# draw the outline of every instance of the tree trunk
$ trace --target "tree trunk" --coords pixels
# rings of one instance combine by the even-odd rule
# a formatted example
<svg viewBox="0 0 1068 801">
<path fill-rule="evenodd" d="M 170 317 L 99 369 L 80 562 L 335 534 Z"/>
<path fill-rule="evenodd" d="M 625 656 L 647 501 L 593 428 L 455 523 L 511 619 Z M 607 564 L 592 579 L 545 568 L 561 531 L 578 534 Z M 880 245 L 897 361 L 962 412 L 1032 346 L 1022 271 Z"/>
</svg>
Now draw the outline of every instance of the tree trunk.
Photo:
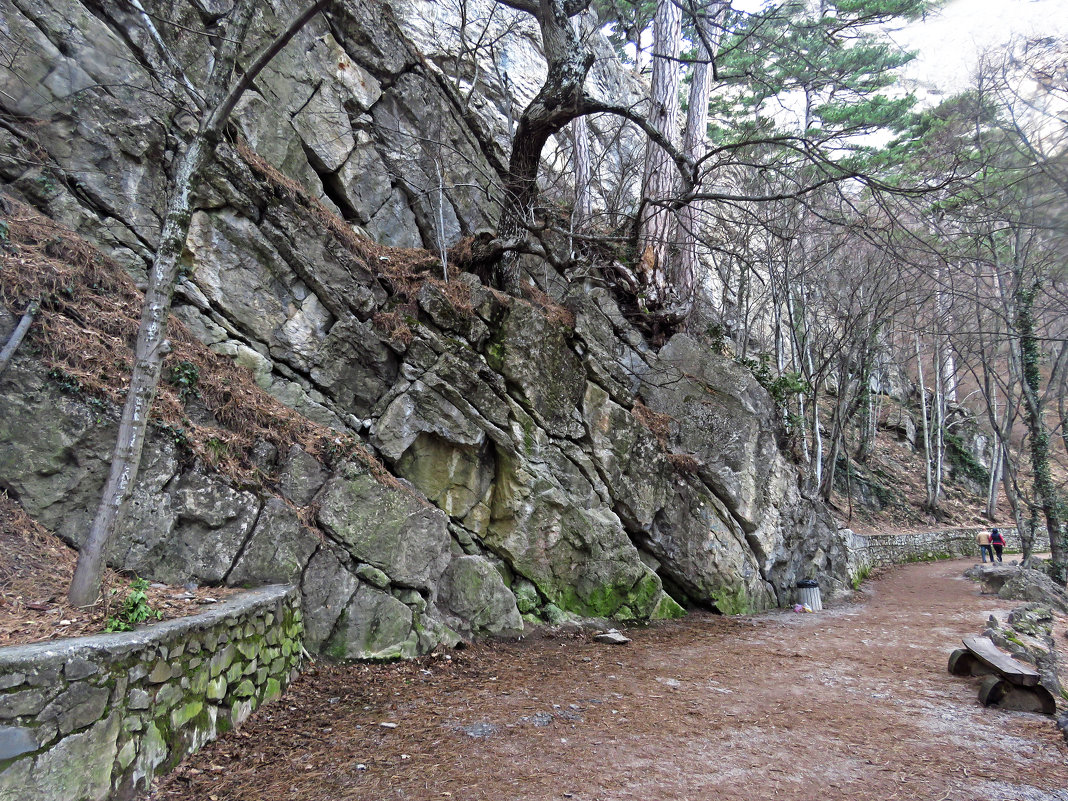
<svg viewBox="0 0 1068 801">
<path fill-rule="evenodd" d="M 0 375 L 4 372 L 27 333 L 39 309 L 37 301 L 30 303 L 8 341 L 0 352 Z"/>
<path fill-rule="evenodd" d="M 658 308 L 667 304 L 672 289 L 668 271 L 675 217 L 670 209 L 655 203 L 675 195 L 676 184 L 674 162 L 664 150 L 650 142 L 647 146 L 643 178 L 643 202 L 639 224 L 638 248 L 642 276 L 647 292 L 646 302 L 650 308 Z M 682 12 L 673 0 L 658 0 L 654 26 L 651 97 L 649 121 L 670 143 L 676 143 L 678 138 L 679 98 L 680 77 L 678 60 L 682 29 Z"/>
<path fill-rule="evenodd" d="M 1002 444 L 1000 439 L 996 434 L 992 436 L 991 453 L 991 466 L 987 491 L 987 497 L 985 514 L 988 519 L 996 520 L 1002 465 Z"/>
<path fill-rule="evenodd" d="M 121 509 L 129 497 L 138 473 L 152 405 L 157 391 L 163 360 L 169 348 L 166 338 L 167 323 L 181 255 L 184 249 L 191 216 L 191 198 L 195 183 L 214 149 L 214 145 L 198 135 L 180 158 L 175 175 L 175 185 L 168 202 L 162 235 L 150 274 L 134 354 L 134 362 L 108 478 L 86 542 L 82 545 L 69 593 L 69 601 L 76 606 L 92 605 L 97 600 L 106 546 L 118 522 Z"/>
<path fill-rule="evenodd" d="M 697 14 L 695 22 L 702 34 L 698 38 L 697 63 L 693 66 L 682 150 L 697 163 L 704 155 L 707 141 L 708 111 L 712 80 L 712 63 L 720 36 L 716 25 L 728 6 L 716 0 L 705 14 Z M 691 304 L 698 282 L 699 268 L 697 242 L 700 211 L 700 201 L 694 201 L 678 209 L 677 238 L 679 254 L 671 279 L 676 294 L 687 304 Z"/>
<path fill-rule="evenodd" d="M 572 229 L 576 231 L 584 229 L 590 222 L 592 215 L 592 177 L 589 138 L 589 125 L 585 116 L 581 116 L 572 121 L 571 125 L 574 159 L 575 203 L 572 215 Z"/>
<path fill-rule="evenodd" d="M 1023 393 L 1026 404 L 1030 451 L 1036 500 L 1040 504 L 1046 521 L 1051 547 L 1053 580 L 1063 587 L 1068 581 L 1068 545 L 1065 541 L 1057 496 L 1050 465 L 1050 435 L 1043 419 L 1040 366 L 1042 355 L 1036 334 L 1033 307 L 1038 287 L 1033 285 L 1028 287 L 1018 286 L 1016 295 L 1017 327 L 1023 372 Z"/>
<path fill-rule="evenodd" d="M 542 151 L 549 138 L 560 131 L 570 122 L 585 113 L 586 103 L 583 85 L 594 58 L 583 45 L 571 22 L 568 5 L 564 0 L 543 0 L 537 5 L 525 2 L 510 2 L 506 4 L 535 15 L 540 25 L 543 49 L 548 63 L 548 73 L 543 87 L 521 114 L 515 133 L 504 190 L 504 204 L 496 235 L 503 240 L 514 240 L 533 223 L 533 212 L 538 193 L 537 179 Z M 519 294 L 521 290 L 519 255 L 512 250 L 503 256 L 496 266 L 496 281 L 500 287 L 510 294 Z"/>
<path fill-rule="evenodd" d="M 941 348 L 936 348 L 933 354 L 935 379 L 932 415 L 932 443 L 934 451 L 934 475 L 933 488 L 934 494 L 931 506 L 932 510 L 939 509 L 943 481 L 945 454 L 945 437 L 946 399 L 941 378 L 943 373 L 940 358 Z"/>
<path fill-rule="evenodd" d="M 915 347 L 920 393 L 922 427 L 924 450 L 926 498 L 925 506 L 932 512 L 935 508 L 936 500 L 931 465 L 931 441 L 926 396 L 926 392 L 920 342 L 918 333 L 915 337 Z"/>
</svg>

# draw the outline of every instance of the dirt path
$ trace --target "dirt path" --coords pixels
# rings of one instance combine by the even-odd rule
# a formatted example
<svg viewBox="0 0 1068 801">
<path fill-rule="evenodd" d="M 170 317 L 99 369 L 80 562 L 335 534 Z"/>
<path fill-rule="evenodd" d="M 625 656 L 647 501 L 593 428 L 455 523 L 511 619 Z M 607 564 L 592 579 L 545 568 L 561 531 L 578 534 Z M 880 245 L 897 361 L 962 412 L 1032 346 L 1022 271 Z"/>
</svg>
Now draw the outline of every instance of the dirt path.
<svg viewBox="0 0 1068 801">
<path fill-rule="evenodd" d="M 280 703 L 265 708 L 244 727 L 205 749 L 162 783 L 154 798 L 208 801 L 443 799 L 717 800 L 928 799 L 935 801 L 1068 801 L 1068 746 L 1047 716 L 984 709 L 978 705 L 974 680 L 949 676 L 946 657 L 964 635 L 979 633 L 988 614 L 1007 612 L 1011 604 L 979 593 L 977 585 L 960 577 L 968 560 L 903 566 L 869 583 L 856 601 L 813 614 L 782 612 L 741 619 L 695 614 L 680 622 L 629 631 L 630 646 L 605 646 L 577 636 L 488 645 L 418 662 L 383 666 L 319 666 L 296 682 Z M 1064 646 L 1064 618 L 1056 628 Z"/>
</svg>

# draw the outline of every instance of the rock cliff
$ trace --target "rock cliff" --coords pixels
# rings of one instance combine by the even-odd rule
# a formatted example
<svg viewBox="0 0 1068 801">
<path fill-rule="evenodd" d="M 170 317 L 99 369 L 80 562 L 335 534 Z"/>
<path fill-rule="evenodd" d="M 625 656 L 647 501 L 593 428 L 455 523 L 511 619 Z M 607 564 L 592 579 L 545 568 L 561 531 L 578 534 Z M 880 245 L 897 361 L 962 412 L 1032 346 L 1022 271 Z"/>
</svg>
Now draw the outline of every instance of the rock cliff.
<svg viewBox="0 0 1068 801">
<path fill-rule="evenodd" d="M 817 577 L 828 595 L 846 589 L 846 548 L 826 510 L 801 496 L 794 466 L 780 447 L 778 414 L 770 397 L 747 371 L 683 333 L 654 350 L 626 320 L 607 291 L 553 283 L 539 303 L 500 295 L 469 274 L 433 279 L 411 251 L 352 247 L 363 234 L 386 246 L 438 248 L 494 222 L 507 124 L 507 75 L 498 71 L 499 95 L 445 74 L 442 38 L 431 35 L 443 8 L 429 2 L 380 3 L 346 2 L 329 22 L 319 17 L 276 59 L 238 108 L 238 144 L 224 144 L 198 196 L 175 313 L 206 346 L 248 368 L 262 389 L 317 423 L 362 438 L 405 486 L 391 486 L 354 461 L 328 468 L 297 446 L 283 453 L 265 443 L 255 457 L 272 482 L 249 488 L 186 458 L 167 432 L 156 431 L 110 562 L 161 580 L 245 584 L 293 580 L 301 584 L 309 646 L 338 657 L 388 658 L 415 654 L 471 634 L 509 635 L 522 631 L 521 615 L 554 622 L 570 615 L 643 621 L 680 614 L 679 602 L 738 613 L 788 603 L 796 579 Z M 160 97 L 151 48 L 137 21 L 106 4 L 68 0 L 0 0 L 0 32 L 19 49 L 13 65 L 0 66 L 0 180 L 5 191 L 81 235 L 134 276 L 143 275 L 158 233 L 171 146 L 187 121 Z M 115 416 L 61 390 L 38 358 L 22 354 L 0 380 L 0 483 L 34 516 L 75 544 L 82 539 L 102 482 Z M 214 3 L 150 4 L 172 46 L 196 82 L 210 60 L 209 39 L 184 33 L 204 28 Z M 259 44 L 298 4 L 281 0 L 257 15 L 249 45 Z M 540 66 L 529 25 L 507 37 L 511 71 L 521 58 Z M 596 72 L 606 92 L 630 92 L 626 78 L 601 65 Z M 0 338 L 14 327 L 13 309 L 0 310 Z"/>
</svg>

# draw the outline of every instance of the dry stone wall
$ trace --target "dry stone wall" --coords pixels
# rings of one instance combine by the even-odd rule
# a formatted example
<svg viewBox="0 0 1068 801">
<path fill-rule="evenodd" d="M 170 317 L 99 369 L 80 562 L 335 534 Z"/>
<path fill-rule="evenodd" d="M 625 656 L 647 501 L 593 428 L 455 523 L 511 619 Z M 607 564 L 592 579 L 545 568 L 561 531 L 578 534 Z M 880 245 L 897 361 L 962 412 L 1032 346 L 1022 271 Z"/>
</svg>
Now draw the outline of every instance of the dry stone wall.
<svg viewBox="0 0 1068 801">
<path fill-rule="evenodd" d="M 0 801 L 92 801 L 130 798 L 147 788 L 153 776 L 168 771 L 183 758 L 220 734 L 242 723 L 258 706 L 276 699 L 301 668 L 303 629 L 299 595 L 293 586 L 269 586 L 237 596 L 198 616 L 166 622 L 127 633 L 108 634 L 0 649 Z"/>
<path fill-rule="evenodd" d="M 989 527 L 958 528 L 926 532 L 910 532 L 862 535 L 850 532 L 850 550 L 858 565 L 871 567 L 901 564 L 918 561 L 969 556 L 979 558 L 976 536 L 981 531 L 990 531 Z M 1015 528 L 999 528 L 1006 540 L 1005 553 L 1019 553 L 1021 549 L 1020 538 Z M 1036 533 L 1034 552 L 1046 552 L 1049 547 L 1049 538 L 1043 529 Z"/>
</svg>

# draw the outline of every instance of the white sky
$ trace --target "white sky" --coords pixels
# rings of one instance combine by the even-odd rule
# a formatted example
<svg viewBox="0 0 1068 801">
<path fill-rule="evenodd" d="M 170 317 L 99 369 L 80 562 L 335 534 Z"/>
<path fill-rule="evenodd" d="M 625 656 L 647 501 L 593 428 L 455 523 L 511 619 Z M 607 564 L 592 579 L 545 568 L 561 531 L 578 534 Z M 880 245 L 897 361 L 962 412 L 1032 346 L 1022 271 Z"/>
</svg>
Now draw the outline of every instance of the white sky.
<svg viewBox="0 0 1068 801">
<path fill-rule="evenodd" d="M 917 22 L 894 34 L 894 39 L 908 49 L 918 51 L 918 58 L 906 69 L 909 75 L 926 86 L 950 93 L 963 89 L 969 84 L 978 53 L 1005 43 L 1015 36 L 1036 34 L 1068 36 L 1068 0 L 953 0 L 942 11 L 923 22 Z"/>
<path fill-rule="evenodd" d="M 979 52 L 1005 43 L 1015 36 L 1032 34 L 1068 36 L 1068 0 L 951 0 L 939 13 L 928 16 L 926 21 L 916 22 L 893 34 L 893 38 L 908 49 L 918 51 L 918 57 L 907 70 L 909 76 L 926 86 L 948 94 L 963 89 L 968 85 Z M 755 12 L 766 0 L 733 0 L 734 7 Z"/>
</svg>

